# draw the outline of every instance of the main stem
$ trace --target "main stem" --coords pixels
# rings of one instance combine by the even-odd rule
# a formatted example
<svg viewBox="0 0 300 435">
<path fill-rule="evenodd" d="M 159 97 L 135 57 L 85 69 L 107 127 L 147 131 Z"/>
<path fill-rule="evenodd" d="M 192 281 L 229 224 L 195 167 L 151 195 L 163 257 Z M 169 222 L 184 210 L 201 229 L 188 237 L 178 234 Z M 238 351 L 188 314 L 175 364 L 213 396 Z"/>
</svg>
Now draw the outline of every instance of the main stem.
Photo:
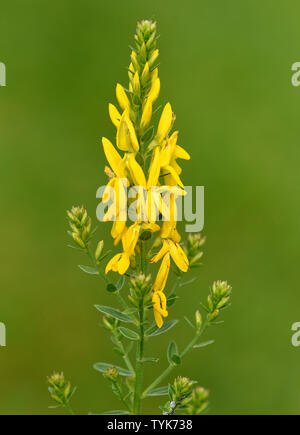
<svg viewBox="0 0 300 435">
<path fill-rule="evenodd" d="M 139 314 L 139 324 L 140 334 L 137 351 L 136 374 L 135 388 L 134 397 L 134 414 L 136 415 L 140 414 L 141 404 L 142 383 L 143 371 L 143 367 L 144 345 L 144 307 L 142 302 L 141 304 Z"/>
<path fill-rule="evenodd" d="M 139 311 L 139 340 L 137 348 L 136 374 L 135 382 L 134 401 L 133 411 L 134 415 L 139 415 L 141 410 L 141 400 L 142 388 L 143 368 L 144 346 L 144 302 L 143 297 L 140 302 Z M 145 250 L 145 246 L 144 242 L 140 242 L 141 258 L 141 268 L 142 274 L 146 272 Z"/>
</svg>

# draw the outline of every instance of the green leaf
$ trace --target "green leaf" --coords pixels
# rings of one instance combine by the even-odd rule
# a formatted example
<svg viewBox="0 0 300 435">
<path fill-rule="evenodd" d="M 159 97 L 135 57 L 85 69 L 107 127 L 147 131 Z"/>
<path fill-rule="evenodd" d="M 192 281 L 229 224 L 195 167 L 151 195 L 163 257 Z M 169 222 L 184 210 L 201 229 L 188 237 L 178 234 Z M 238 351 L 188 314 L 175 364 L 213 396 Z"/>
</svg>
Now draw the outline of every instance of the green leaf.
<svg viewBox="0 0 300 435">
<path fill-rule="evenodd" d="M 104 314 L 109 315 L 123 322 L 131 323 L 133 322 L 131 317 L 128 315 L 122 312 L 111 307 L 96 305 L 95 304 L 95 308 L 99 311 Z"/>
<path fill-rule="evenodd" d="M 193 348 L 202 348 L 210 345 L 214 343 L 216 341 L 212 340 L 209 340 L 211 341 L 208 341 L 194 345 Z"/>
<path fill-rule="evenodd" d="M 178 320 L 172 320 L 162 324 L 164 325 L 160 328 L 156 327 L 153 333 L 151 330 L 149 334 L 149 329 L 148 332 L 147 330 L 145 334 L 150 337 L 155 336 L 162 334 L 166 332 L 175 326 L 178 322 Z M 152 329 L 151 327 L 150 329 Z"/>
<path fill-rule="evenodd" d="M 165 387 L 160 387 L 152 390 L 148 392 L 147 396 L 161 396 L 168 395 L 168 386 L 163 386 Z"/>
<path fill-rule="evenodd" d="M 179 355 L 177 354 L 173 354 L 172 357 L 172 362 L 177 365 L 180 365 L 181 363 L 181 359 Z"/>
<path fill-rule="evenodd" d="M 102 413 L 98 414 L 94 414 L 92 413 L 88 415 L 128 415 L 129 413 L 128 411 L 118 410 L 112 410 L 114 411 L 109 411 Z"/>
<path fill-rule="evenodd" d="M 178 350 L 177 345 L 175 342 L 176 341 L 171 341 L 169 344 L 167 352 L 167 357 L 170 364 L 172 364 L 173 361 L 172 358 L 174 354 L 178 354 Z"/>
<path fill-rule="evenodd" d="M 111 293 L 113 293 L 117 291 L 117 287 L 112 283 L 108 283 L 106 287 L 106 290 Z"/>
<path fill-rule="evenodd" d="M 125 337 L 130 340 L 134 340 L 135 341 L 139 340 L 139 335 L 135 332 L 127 328 L 121 327 L 118 328 L 118 329 L 121 334 Z"/>
<path fill-rule="evenodd" d="M 180 283 L 179 286 L 179 287 L 183 287 L 190 284 L 194 283 L 199 277 L 195 277 L 190 280 L 185 282 Z"/>
<path fill-rule="evenodd" d="M 145 143 L 150 142 L 152 139 L 154 135 L 154 126 L 151 126 L 145 133 L 142 138 L 142 142 Z"/>
<path fill-rule="evenodd" d="M 175 293 L 170 295 L 169 296 L 167 300 L 167 306 L 169 307 L 173 305 L 175 303 L 178 298 L 178 295 L 177 297 Z"/>
<path fill-rule="evenodd" d="M 196 329 L 196 328 L 189 319 L 185 316 L 184 318 L 189 325 L 190 326 L 194 329 Z"/>
<path fill-rule="evenodd" d="M 95 275 L 99 275 L 99 273 L 98 269 L 97 269 L 93 267 L 81 265 L 78 265 L 79 268 L 84 272 L 88 274 Z"/>
<path fill-rule="evenodd" d="M 116 366 L 112 364 L 102 363 L 97 363 L 93 365 L 93 368 L 97 371 L 104 373 L 106 372 L 107 368 L 112 368 L 116 367 L 116 368 L 118 371 L 119 375 L 124 376 L 132 376 L 132 373 L 126 369 L 122 368 L 123 367 Z"/>
<path fill-rule="evenodd" d="M 123 287 L 125 283 L 126 279 L 126 278 L 123 274 L 118 281 L 116 285 L 116 286 L 117 291 L 120 291 Z"/>
</svg>

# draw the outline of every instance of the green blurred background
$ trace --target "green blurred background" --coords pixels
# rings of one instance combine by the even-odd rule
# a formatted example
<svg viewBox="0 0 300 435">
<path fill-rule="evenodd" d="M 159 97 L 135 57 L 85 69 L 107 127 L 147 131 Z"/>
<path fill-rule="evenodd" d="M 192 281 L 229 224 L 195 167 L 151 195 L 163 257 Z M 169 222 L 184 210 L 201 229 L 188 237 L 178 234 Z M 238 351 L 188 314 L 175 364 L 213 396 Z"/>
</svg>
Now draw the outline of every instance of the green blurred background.
<svg viewBox="0 0 300 435">
<path fill-rule="evenodd" d="M 192 155 L 191 161 L 184 164 L 184 184 L 205 186 L 205 233 L 207 240 L 201 277 L 194 285 L 183 288 L 180 301 L 170 312 L 170 318 L 191 317 L 199 301 L 204 299 L 214 279 L 228 279 L 234 290 L 232 307 L 225 314 L 225 324 L 208 332 L 207 339 L 216 339 L 214 346 L 192 353 L 176 373 L 190 376 L 211 391 L 211 414 L 300 413 L 300 350 L 291 346 L 291 324 L 300 320 L 299 263 L 299 157 L 299 113 L 300 89 L 291 85 L 291 64 L 300 60 L 299 2 L 295 0 L 193 1 L 165 0 L 118 2 L 94 0 L 13 0 L 0 3 L 0 60 L 7 66 L 7 87 L 0 88 L 1 149 L 0 172 L 1 198 L 1 281 L 0 320 L 7 326 L 7 348 L 0 348 L 0 413 L 51 413 L 45 378 L 54 370 L 62 370 L 79 388 L 72 405 L 79 413 L 98 412 L 121 407 L 101 375 L 93 371 L 92 364 L 97 361 L 121 363 L 112 351 L 108 334 L 99 326 L 101 317 L 92 306 L 96 303 L 114 304 L 113 296 L 106 293 L 100 281 L 81 272 L 76 265 L 87 261 L 67 246 L 65 210 L 75 204 L 85 204 L 94 218 L 97 202 L 94 192 L 106 180 L 103 174 L 104 156 L 99 144 L 102 135 L 113 138 L 115 131 L 108 118 L 107 105 L 113 98 L 116 81 L 126 84 L 129 49 L 137 20 L 150 17 L 159 21 L 160 75 L 162 82 L 161 103 L 170 100 L 177 115 L 176 127 L 180 130 L 180 142 Z M 167 335 L 157 338 L 148 354 L 159 356 L 172 335 L 183 346 L 192 330 L 183 322 Z M 145 400 L 144 413 L 157 413 L 163 398 Z M 159 366 L 149 367 L 144 382 L 149 383 L 159 371 Z M 100 226 L 98 236 L 110 243 L 107 226 Z M 168 364 L 163 356 L 161 365 Z"/>
</svg>

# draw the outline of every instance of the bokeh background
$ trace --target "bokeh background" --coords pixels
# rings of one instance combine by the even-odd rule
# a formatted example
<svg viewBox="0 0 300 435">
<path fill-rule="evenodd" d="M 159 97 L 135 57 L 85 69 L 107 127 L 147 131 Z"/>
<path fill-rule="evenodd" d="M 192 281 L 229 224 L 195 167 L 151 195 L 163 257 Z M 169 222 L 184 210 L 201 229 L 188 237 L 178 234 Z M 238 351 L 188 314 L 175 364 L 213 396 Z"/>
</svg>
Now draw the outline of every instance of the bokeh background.
<svg viewBox="0 0 300 435">
<path fill-rule="evenodd" d="M 0 413 L 42 414 L 60 412 L 50 410 L 45 378 L 54 370 L 62 370 L 79 388 L 72 405 L 79 413 L 100 412 L 121 407 L 103 377 L 91 368 L 96 361 L 121 363 L 112 351 L 108 333 L 99 326 L 101 317 L 92 306 L 96 303 L 111 305 L 115 300 L 104 289 L 100 281 L 81 272 L 76 265 L 87 261 L 67 246 L 65 210 L 75 204 L 85 204 L 95 220 L 96 190 L 105 180 L 103 173 L 104 156 L 99 143 L 102 135 L 113 138 L 115 131 L 107 115 L 107 103 L 114 100 L 115 82 L 126 83 L 130 49 L 137 19 L 151 18 L 159 21 L 160 75 L 162 82 L 161 103 L 171 101 L 177 116 L 176 126 L 180 131 L 180 142 L 192 155 L 191 161 L 184 164 L 184 180 L 186 185 L 205 185 L 205 233 L 207 240 L 203 267 L 198 281 L 182 291 L 180 301 L 171 311 L 170 318 L 191 317 L 200 300 L 204 300 L 214 279 L 228 279 L 234 290 L 232 307 L 224 314 L 225 324 L 208 332 L 207 339 L 216 339 L 215 345 L 192 353 L 174 374 L 186 374 L 211 390 L 211 414 L 300 413 L 300 350 L 291 346 L 291 324 L 300 320 L 299 263 L 300 232 L 299 227 L 299 142 L 300 134 L 299 117 L 300 89 L 291 85 L 291 64 L 300 60 L 299 2 L 295 0 L 194 1 L 164 0 L 117 2 L 94 0 L 13 0 L 0 3 L 0 60 L 7 65 L 7 88 L 0 88 L 1 151 L 0 168 L 1 203 L 0 295 L 0 320 L 7 325 L 7 348 L 0 348 Z M 169 335 L 161 335 L 151 346 L 148 355 L 159 356 L 173 336 L 182 348 L 191 332 L 183 320 Z M 145 400 L 144 413 L 156 413 L 164 398 Z M 110 243 L 108 227 L 100 225 L 97 236 Z M 159 371 L 159 366 L 149 367 L 144 383 L 150 382 Z M 164 355 L 161 364 L 167 365 Z"/>
</svg>

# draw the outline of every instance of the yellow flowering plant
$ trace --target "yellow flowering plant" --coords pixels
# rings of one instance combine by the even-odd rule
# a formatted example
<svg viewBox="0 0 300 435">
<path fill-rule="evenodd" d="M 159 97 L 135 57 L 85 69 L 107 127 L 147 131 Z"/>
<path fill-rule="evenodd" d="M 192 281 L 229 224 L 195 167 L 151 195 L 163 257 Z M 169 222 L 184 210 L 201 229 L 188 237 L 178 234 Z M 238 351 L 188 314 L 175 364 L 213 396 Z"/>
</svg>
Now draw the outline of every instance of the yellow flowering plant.
<svg viewBox="0 0 300 435">
<path fill-rule="evenodd" d="M 91 219 L 84 207 L 73 207 L 68 213 L 70 228 L 69 234 L 77 246 L 72 246 L 87 254 L 92 262 L 89 266 L 79 265 L 80 269 L 89 274 L 97 275 L 104 280 L 106 290 L 116 297 L 119 308 L 96 305 L 96 309 L 103 314 L 103 325 L 110 333 L 116 354 L 123 359 L 126 369 L 113 363 L 96 363 L 93 368 L 102 373 L 126 409 L 107 412 L 113 414 L 141 414 L 141 402 L 148 397 L 167 395 L 170 400 L 161 407 L 163 414 L 200 414 L 207 409 L 208 392 L 185 377 L 179 377 L 165 386 L 161 385 L 173 369 L 181 365 L 184 357 L 194 348 L 206 346 L 212 342 L 201 343 L 200 338 L 210 325 L 217 324 L 220 311 L 229 305 L 231 289 L 227 282 L 217 281 L 213 283 L 206 305 L 202 305 L 205 317 L 198 308 L 192 322 L 186 317 L 187 322 L 195 334 L 189 343 L 181 352 L 173 339 L 167 349 L 168 366 L 149 386 L 143 387 L 143 372 L 146 365 L 158 363 L 158 358 L 146 356 L 145 349 L 146 342 L 170 330 L 179 323 L 173 316 L 178 291 L 196 278 L 185 280 L 186 273 L 201 266 L 202 248 L 206 239 L 200 234 L 190 233 L 184 242 L 177 228 L 178 216 L 177 199 L 186 195 L 178 159 L 189 160 L 191 155 L 178 144 L 178 131 L 172 131 L 176 116 L 169 101 L 161 108 L 156 106 L 161 86 L 158 68 L 158 56 L 156 23 L 151 21 L 138 22 L 135 37 L 135 47 L 131 49 L 130 62 L 128 69 L 129 82 L 127 88 L 118 83 L 116 87 L 116 98 L 118 106 L 109 103 L 109 116 L 116 129 L 115 141 L 102 137 L 102 145 L 108 164 L 104 170 L 108 182 L 102 192 L 101 205 L 104 211 L 101 220 L 105 223 L 113 222 L 110 231 L 117 253 L 104 252 L 104 244 L 102 240 L 92 250 L 92 242 L 95 236 Z M 51 386 L 51 397 L 70 411 L 68 391 L 72 388 L 67 383 L 67 393 L 56 394 Z M 156 112 L 160 112 L 157 127 L 152 124 Z M 131 362 L 134 347 L 136 351 L 135 363 Z"/>
</svg>

